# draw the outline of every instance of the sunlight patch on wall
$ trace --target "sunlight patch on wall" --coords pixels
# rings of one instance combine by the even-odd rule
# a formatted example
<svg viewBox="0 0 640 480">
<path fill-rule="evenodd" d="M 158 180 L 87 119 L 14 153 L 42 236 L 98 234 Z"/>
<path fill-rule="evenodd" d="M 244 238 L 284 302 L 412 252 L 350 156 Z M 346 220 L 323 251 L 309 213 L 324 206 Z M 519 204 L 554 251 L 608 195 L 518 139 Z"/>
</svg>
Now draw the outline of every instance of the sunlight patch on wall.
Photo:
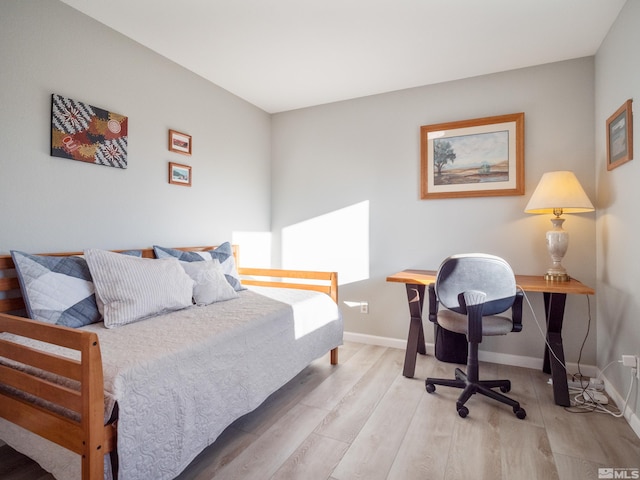
<svg viewBox="0 0 640 480">
<path fill-rule="evenodd" d="M 231 242 L 236 245 L 239 245 L 239 264 L 241 267 L 262 268 L 271 268 L 271 262 L 272 236 L 270 232 L 233 232 Z"/>
<path fill-rule="evenodd" d="M 364 201 L 300 223 L 286 227 L 282 230 L 282 268 L 287 269 L 331 271 L 338 271 L 339 285 L 369 279 L 369 201 Z"/>
</svg>

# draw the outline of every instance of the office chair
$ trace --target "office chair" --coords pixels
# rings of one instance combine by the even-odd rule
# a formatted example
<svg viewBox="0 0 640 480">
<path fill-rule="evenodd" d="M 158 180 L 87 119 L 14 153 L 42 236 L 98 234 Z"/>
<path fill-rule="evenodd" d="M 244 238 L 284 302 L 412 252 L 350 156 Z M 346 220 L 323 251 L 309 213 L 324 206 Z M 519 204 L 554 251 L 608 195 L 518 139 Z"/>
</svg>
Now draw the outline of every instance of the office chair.
<svg viewBox="0 0 640 480">
<path fill-rule="evenodd" d="M 510 332 L 522 331 L 522 307 L 523 293 L 516 290 L 515 276 L 507 261 L 495 256 L 484 254 L 462 254 L 449 257 L 443 261 L 437 273 L 435 284 L 429 285 L 429 320 L 450 331 L 466 334 L 468 340 L 467 369 L 466 373 L 459 368 L 455 369 L 455 379 L 426 378 L 425 385 L 428 393 L 433 393 L 438 385 L 454 387 L 463 389 L 456 403 L 456 408 L 460 417 L 465 418 L 469 412 L 465 404 L 472 395 L 479 393 L 511 406 L 516 416 L 523 420 L 527 414 L 518 402 L 492 389 L 499 387 L 501 392 L 508 393 L 512 387 L 509 380 L 479 380 L 478 346 L 483 336 L 504 335 Z M 499 315 L 511 308 L 511 317 Z"/>
</svg>

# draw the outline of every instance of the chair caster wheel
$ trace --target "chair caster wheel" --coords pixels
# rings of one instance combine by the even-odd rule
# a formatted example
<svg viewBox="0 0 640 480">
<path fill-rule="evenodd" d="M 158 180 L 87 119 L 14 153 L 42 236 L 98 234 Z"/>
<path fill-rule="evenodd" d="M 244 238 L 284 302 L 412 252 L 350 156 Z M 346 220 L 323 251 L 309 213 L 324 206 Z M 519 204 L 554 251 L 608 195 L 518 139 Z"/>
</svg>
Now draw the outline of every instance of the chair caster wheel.
<svg viewBox="0 0 640 480">
<path fill-rule="evenodd" d="M 431 393 L 435 392 L 436 388 L 434 384 L 430 383 L 426 383 L 425 388 L 426 386 L 426 391 L 429 393 Z"/>
<path fill-rule="evenodd" d="M 526 416 L 526 412 L 524 409 L 520 408 L 513 408 L 514 412 L 518 419 L 524 419 Z"/>
<path fill-rule="evenodd" d="M 461 418 L 465 418 L 468 415 L 469 411 L 467 407 L 466 406 L 462 406 L 457 410 L 458 414 Z"/>
<path fill-rule="evenodd" d="M 502 386 L 501 385 L 500 390 L 502 393 L 507 393 L 511 390 L 510 386 Z"/>
</svg>

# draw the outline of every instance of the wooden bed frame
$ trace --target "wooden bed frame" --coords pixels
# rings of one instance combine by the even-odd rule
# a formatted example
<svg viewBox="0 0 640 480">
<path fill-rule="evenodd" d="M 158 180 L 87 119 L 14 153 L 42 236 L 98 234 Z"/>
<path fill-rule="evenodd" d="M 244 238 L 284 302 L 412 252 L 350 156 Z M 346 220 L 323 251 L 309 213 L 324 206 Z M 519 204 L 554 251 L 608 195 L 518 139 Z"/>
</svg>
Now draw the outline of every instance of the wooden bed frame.
<svg viewBox="0 0 640 480">
<path fill-rule="evenodd" d="M 0 356 L 21 364 L 29 365 L 46 372 L 71 379 L 79 383 L 79 390 L 71 389 L 17 369 L 0 365 L 0 384 L 46 401 L 46 407 L 35 404 L 4 391 L 0 391 L 0 417 L 20 426 L 80 455 L 82 459 L 82 480 L 102 480 L 104 476 L 104 455 L 115 450 L 117 439 L 117 420 L 105 425 L 104 420 L 105 407 L 102 362 L 98 338 L 95 333 L 31 320 L 10 314 L 25 308 L 11 255 L 0 255 L 0 331 L 68 348 L 79 352 L 81 360 L 74 360 L 58 355 L 48 353 L 0 338 Z M 337 303 L 337 273 L 330 272 L 245 268 L 239 267 L 238 247 L 234 245 L 233 251 L 243 285 L 255 285 L 314 290 L 328 294 Z M 74 413 L 78 421 L 55 412 L 50 406 L 63 408 Z M 201 251 L 212 250 L 215 246 L 178 248 L 185 251 Z M 333 348 L 330 356 L 332 365 L 338 364 L 338 348 Z M 155 258 L 153 248 L 142 249 L 142 257 Z M 82 255 L 82 252 L 45 254 L 60 256 Z"/>
</svg>

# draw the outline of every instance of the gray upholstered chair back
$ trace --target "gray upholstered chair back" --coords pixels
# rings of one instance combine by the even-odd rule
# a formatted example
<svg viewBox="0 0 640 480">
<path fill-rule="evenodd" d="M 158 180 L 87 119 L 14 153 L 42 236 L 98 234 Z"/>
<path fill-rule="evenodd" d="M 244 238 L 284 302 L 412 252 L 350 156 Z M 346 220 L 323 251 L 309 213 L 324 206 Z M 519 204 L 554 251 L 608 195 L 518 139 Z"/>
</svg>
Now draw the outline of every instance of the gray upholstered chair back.
<svg viewBox="0 0 640 480">
<path fill-rule="evenodd" d="M 482 292 L 487 295 L 482 315 L 494 315 L 504 312 L 513 305 L 516 292 L 515 276 L 509 264 L 500 257 L 486 254 L 475 253 L 453 255 L 444 260 L 439 269 L 437 275 L 435 288 L 438 301 L 448 309 L 463 314 L 467 314 L 463 297 L 463 292 L 474 291 Z"/>
</svg>

